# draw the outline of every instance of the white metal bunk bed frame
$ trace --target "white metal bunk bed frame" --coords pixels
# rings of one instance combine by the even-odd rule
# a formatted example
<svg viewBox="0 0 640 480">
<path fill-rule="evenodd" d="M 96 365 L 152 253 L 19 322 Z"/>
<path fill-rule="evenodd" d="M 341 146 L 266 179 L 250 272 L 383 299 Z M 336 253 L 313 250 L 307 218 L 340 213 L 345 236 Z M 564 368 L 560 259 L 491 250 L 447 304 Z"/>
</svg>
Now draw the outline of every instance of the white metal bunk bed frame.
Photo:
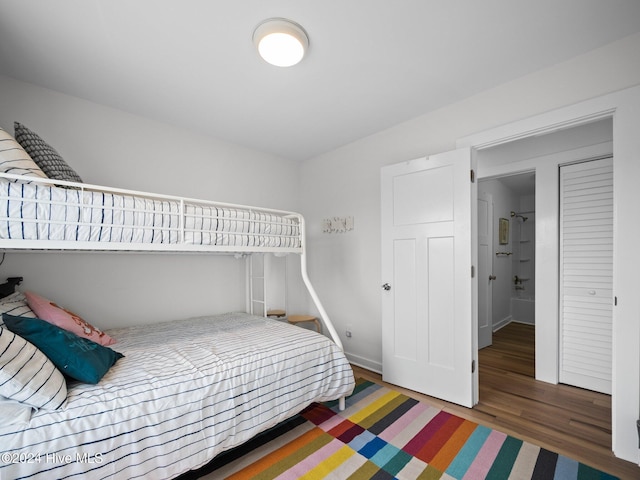
<svg viewBox="0 0 640 480">
<path fill-rule="evenodd" d="M 20 175 L 0 172 L 0 179 L 6 179 L 12 182 L 43 184 L 49 186 L 61 186 L 85 192 L 98 192 L 142 198 L 153 201 L 170 201 L 179 203 L 179 225 L 172 229 L 178 232 L 179 241 L 175 243 L 136 243 L 97 241 L 82 241 L 68 240 L 64 241 L 41 239 L 33 240 L 0 238 L 0 251 L 47 250 L 151 252 L 201 253 L 235 255 L 246 255 L 254 253 L 292 253 L 300 255 L 301 274 L 304 283 L 332 340 L 343 351 L 343 345 L 309 278 L 307 271 L 306 235 L 304 217 L 299 213 L 274 209 L 197 199 L 186 197 L 115 188 L 83 183 Z M 240 210 L 257 213 L 273 214 L 296 222 L 298 229 L 298 245 L 281 247 L 242 245 L 204 245 L 185 243 L 186 223 L 186 205 Z M 259 219 L 233 218 L 237 222 L 248 222 L 249 228 L 253 233 L 255 224 L 266 222 Z M 78 221 L 73 224 L 80 226 L 97 226 L 105 224 Z M 27 199 L 23 201 L 51 205 L 50 201 L 39 199 Z M 83 195 L 79 194 L 79 209 L 97 207 L 82 204 Z M 0 212 L 0 221 L 16 220 L 6 216 L 6 212 Z M 0 195 L 0 200 L 9 200 L 4 191 Z M 50 221 L 35 219 L 28 222 L 37 223 Z M 237 232 L 216 231 L 222 234 L 237 234 Z M 259 233 L 264 236 L 278 236 L 270 233 Z M 341 407 L 345 404 L 343 397 L 340 401 Z M 118 227 L 122 225 L 110 225 Z"/>
</svg>

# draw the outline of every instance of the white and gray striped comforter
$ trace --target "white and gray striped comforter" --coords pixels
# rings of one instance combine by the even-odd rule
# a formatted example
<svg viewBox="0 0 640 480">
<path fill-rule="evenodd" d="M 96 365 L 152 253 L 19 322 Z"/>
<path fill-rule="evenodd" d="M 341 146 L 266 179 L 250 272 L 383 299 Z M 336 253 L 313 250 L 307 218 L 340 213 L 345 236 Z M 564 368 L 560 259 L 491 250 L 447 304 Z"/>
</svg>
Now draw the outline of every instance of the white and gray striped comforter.
<svg viewBox="0 0 640 480">
<path fill-rule="evenodd" d="M 109 193 L 99 191 L 70 189 L 34 183 L 13 182 L 0 177 L 0 239 L 15 240 L 44 240 L 68 242 L 92 242 L 109 243 L 190 245 L 299 248 L 301 244 L 299 226 L 296 221 L 283 215 L 243 208 L 218 207 L 193 201 L 184 203 L 183 211 L 179 201 Z"/>
<path fill-rule="evenodd" d="M 354 387 L 353 373 L 343 353 L 327 338 L 311 331 L 274 320 L 236 313 L 183 321 L 112 330 L 108 333 L 119 341 L 112 347 L 124 355 L 97 385 L 69 384 L 68 401 L 61 411 L 34 413 L 28 427 L 16 431 L 11 427 L 0 427 L 0 479 L 103 478 L 173 478 L 182 473 L 205 464 L 220 452 L 236 446 L 298 412 L 314 401 L 326 401 L 348 395 Z"/>
</svg>

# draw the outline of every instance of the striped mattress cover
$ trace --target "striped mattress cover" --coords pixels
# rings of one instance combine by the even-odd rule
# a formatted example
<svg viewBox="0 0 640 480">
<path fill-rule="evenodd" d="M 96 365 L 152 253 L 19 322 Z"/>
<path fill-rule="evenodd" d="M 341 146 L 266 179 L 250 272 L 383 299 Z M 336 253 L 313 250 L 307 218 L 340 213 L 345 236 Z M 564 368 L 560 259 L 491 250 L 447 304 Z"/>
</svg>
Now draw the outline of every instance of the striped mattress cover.
<svg viewBox="0 0 640 480">
<path fill-rule="evenodd" d="M 111 347 L 124 355 L 97 385 L 69 383 L 68 400 L 63 409 L 53 412 L 36 411 L 26 428 L 0 427 L 0 479 L 103 478 L 171 478 L 207 463 L 217 454 L 238 445 L 300 411 L 312 402 L 336 399 L 351 393 L 354 387 L 353 373 L 343 353 L 332 341 L 314 332 L 271 319 L 240 313 L 232 313 L 181 321 L 110 330 L 109 334 L 119 341 Z"/>
<path fill-rule="evenodd" d="M 172 197 L 127 195 L 87 189 L 63 188 L 40 183 L 26 183 L 0 178 L 0 239 L 13 240 L 38 240 L 140 244 L 197 245 L 255 247 L 299 248 L 301 244 L 298 219 L 255 209 L 211 206 L 209 202 L 185 201 L 183 205 Z"/>
</svg>

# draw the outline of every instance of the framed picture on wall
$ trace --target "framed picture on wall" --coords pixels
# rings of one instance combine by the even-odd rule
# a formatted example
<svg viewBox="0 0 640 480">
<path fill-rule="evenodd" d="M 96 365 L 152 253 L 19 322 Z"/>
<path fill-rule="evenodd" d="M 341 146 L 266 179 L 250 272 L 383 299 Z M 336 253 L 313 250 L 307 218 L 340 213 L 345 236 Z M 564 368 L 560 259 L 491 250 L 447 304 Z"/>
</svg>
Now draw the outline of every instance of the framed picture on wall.
<svg viewBox="0 0 640 480">
<path fill-rule="evenodd" d="M 509 243 L 509 220 L 506 218 L 499 218 L 499 229 L 498 236 L 500 245 L 504 245 Z"/>
</svg>

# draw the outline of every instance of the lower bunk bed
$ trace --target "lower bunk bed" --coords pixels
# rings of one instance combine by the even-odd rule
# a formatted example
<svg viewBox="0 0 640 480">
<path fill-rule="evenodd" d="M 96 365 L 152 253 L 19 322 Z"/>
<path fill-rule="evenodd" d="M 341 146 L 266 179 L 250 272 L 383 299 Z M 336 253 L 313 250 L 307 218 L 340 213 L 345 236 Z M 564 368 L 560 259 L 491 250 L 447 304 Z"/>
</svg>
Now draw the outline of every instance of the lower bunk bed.
<svg viewBox="0 0 640 480">
<path fill-rule="evenodd" d="M 39 410 L 31 412 L 29 420 L 0 426 L 0 478 L 13 479 L 120 478 L 173 478 L 207 464 L 218 454 L 235 447 L 301 411 L 311 403 L 338 399 L 350 394 L 354 387 L 353 372 L 341 349 L 325 336 L 275 320 L 239 312 L 179 321 L 109 330 L 108 334 L 118 342 L 109 347 L 122 355 L 96 385 L 67 380 L 67 396 L 61 407 L 53 411 Z"/>
<path fill-rule="evenodd" d="M 34 316 L 26 304 L 4 310 L 0 327 L 0 361 L 8 362 L 0 370 L 0 479 L 34 479 L 175 478 L 205 465 L 217 456 L 298 413 L 312 403 L 339 399 L 341 407 L 356 384 L 339 337 L 310 282 L 306 267 L 305 221 L 302 215 L 293 212 L 86 184 L 77 178 L 59 177 L 55 170 L 45 174 L 11 136 L 0 130 L 5 149 L 0 148 L 0 252 L 51 251 L 155 252 L 246 255 L 267 253 L 300 255 L 301 276 L 330 338 L 274 319 L 237 313 L 107 331 L 118 342 L 102 344 L 112 357 L 105 374 L 87 384 L 65 378 L 56 368 L 68 372 L 66 364 L 47 365 L 57 353 L 46 336 L 42 345 L 28 347 L 15 326 L 40 322 L 19 319 Z M 43 387 L 25 393 L 16 378 L 26 372 Z M 21 359 L 20 368 L 7 375 L 13 356 Z M 15 398 L 3 399 L 2 387 L 8 385 Z M 79 341 L 73 345 L 78 351 L 95 347 Z M 73 317 L 74 327 L 87 328 L 82 319 Z M 29 404 L 32 395 L 40 399 L 37 405 Z M 32 356 L 42 362 L 29 367 Z M 45 390 L 53 395 L 42 399 Z"/>
</svg>

